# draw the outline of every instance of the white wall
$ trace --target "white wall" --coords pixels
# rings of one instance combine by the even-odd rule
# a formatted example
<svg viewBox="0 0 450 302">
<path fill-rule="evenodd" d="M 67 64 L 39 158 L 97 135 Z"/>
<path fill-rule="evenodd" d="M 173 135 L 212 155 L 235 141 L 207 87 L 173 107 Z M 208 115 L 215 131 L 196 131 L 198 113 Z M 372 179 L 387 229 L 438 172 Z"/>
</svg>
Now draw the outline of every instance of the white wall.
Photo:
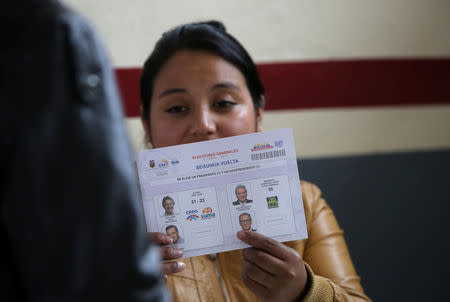
<svg viewBox="0 0 450 302">
<path fill-rule="evenodd" d="M 163 32 L 180 23 L 215 18 L 223 21 L 231 33 L 239 39 L 249 51 L 257 62 L 269 61 L 302 60 L 333 58 L 396 56 L 450 56 L 450 0 L 379 0 L 375 1 L 359 0 L 312 0 L 308 1 L 296 0 L 271 1 L 267 0 L 232 0 L 222 1 L 200 0 L 181 1 L 165 0 L 67 0 L 66 2 L 86 16 L 94 23 L 102 35 L 111 53 L 115 66 L 140 66 L 157 40 Z"/>
</svg>

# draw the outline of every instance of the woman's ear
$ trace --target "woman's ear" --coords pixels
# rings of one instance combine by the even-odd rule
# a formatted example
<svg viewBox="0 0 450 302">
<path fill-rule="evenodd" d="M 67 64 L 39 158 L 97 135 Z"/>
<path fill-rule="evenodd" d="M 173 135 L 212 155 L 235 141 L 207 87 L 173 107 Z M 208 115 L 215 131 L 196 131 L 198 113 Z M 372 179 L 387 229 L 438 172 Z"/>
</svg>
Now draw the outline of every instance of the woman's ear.
<svg viewBox="0 0 450 302">
<path fill-rule="evenodd" d="M 256 132 L 261 132 L 262 130 L 262 117 L 264 109 L 265 102 L 265 98 L 264 95 L 261 95 L 261 104 L 258 109 L 257 107 L 256 116 Z"/>
</svg>

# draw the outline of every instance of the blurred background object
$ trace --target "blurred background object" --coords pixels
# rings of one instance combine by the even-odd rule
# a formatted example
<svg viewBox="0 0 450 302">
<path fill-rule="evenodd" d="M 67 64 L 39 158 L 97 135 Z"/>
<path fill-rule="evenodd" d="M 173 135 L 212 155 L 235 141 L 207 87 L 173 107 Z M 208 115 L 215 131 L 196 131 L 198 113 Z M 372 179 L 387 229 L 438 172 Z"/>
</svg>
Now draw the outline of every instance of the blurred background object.
<svg viewBox="0 0 450 302">
<path fill-rule="evenodd" d="M 0 48 L 0 128 L 2 132 L 0 143 L 1 156 L 0 161 L 0 238 L 2 247 L 0 295 L 4 301 L 167 301 L 169 297 L 162 280 L 159 248 L 148 241 L 144 224 L 130 145 L 123 122 L 123 113 L 115 77 L 102 43 L 91 25 L 77 12 L 68 9 L 57 0 L 8 0 L 2 2 L 0 13 L 0 30 L 3 44 Z"/>
</svg>

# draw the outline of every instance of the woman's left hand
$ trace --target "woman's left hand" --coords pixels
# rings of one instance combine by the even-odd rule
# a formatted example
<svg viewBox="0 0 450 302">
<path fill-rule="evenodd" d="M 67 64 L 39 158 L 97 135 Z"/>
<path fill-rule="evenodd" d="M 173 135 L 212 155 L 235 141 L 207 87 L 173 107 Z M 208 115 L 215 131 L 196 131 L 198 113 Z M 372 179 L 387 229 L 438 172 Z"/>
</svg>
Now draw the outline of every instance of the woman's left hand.
<svg viewBox="0 0 450 302">
<path fill-rule="evenodd" d="M 293 301 L 303 294 L 307 281 L 307 275 L 304 263 L 299 253 L 292 249 L 275 240 L 255 232 L 241 231 L 237 233 L 237 238 L 254 247 L 244 249 L 243 253 L 242 276 L 245 285 L 263 302 L 274 301 Z"/>
</svg>

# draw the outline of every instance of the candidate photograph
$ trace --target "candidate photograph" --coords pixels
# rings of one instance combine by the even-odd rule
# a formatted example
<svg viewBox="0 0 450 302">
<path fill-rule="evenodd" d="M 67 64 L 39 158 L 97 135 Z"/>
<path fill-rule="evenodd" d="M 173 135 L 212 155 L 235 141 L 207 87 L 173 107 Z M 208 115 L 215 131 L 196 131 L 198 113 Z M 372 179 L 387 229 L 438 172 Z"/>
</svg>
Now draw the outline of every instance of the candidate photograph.
<svg viewBox="0 0 450 302">
<path fill-rule="evenodd" d="M 176 225 L 170 225 L 165 228 L 166 232 L 167 235 L 173 240 L 172 243 L 175 244 L 180 244 L 184 243 L 184 239 L 179 235 L 179 231 Z"/>
<path fill-rule="evenodd" d="M 164 196 L 162 200 L 162 206 L 164 210 L 164 216 L 170 216 L 174 215 L 174 211 L 175 201 L 169 196 Z"/>
<path fill-rule="evenodd" d="M 245 186 L 243 185 L 237 185 L 235 189 L 235 193 L 237 200 L 232 203 L 234 205 L 242 205 L 247 204 L 252 202 L 252 200 L 248 199 L 247 198 L 247 190 Z"/>
<path fill-rule="evenodd" d="M 239 223 L 243 231 L 256 231 L 256 229 L 253 229 L 252 226 L 252 218 L 250 214 L 248 213 L 243 213 L 239 215 Z"/>
</svg>

